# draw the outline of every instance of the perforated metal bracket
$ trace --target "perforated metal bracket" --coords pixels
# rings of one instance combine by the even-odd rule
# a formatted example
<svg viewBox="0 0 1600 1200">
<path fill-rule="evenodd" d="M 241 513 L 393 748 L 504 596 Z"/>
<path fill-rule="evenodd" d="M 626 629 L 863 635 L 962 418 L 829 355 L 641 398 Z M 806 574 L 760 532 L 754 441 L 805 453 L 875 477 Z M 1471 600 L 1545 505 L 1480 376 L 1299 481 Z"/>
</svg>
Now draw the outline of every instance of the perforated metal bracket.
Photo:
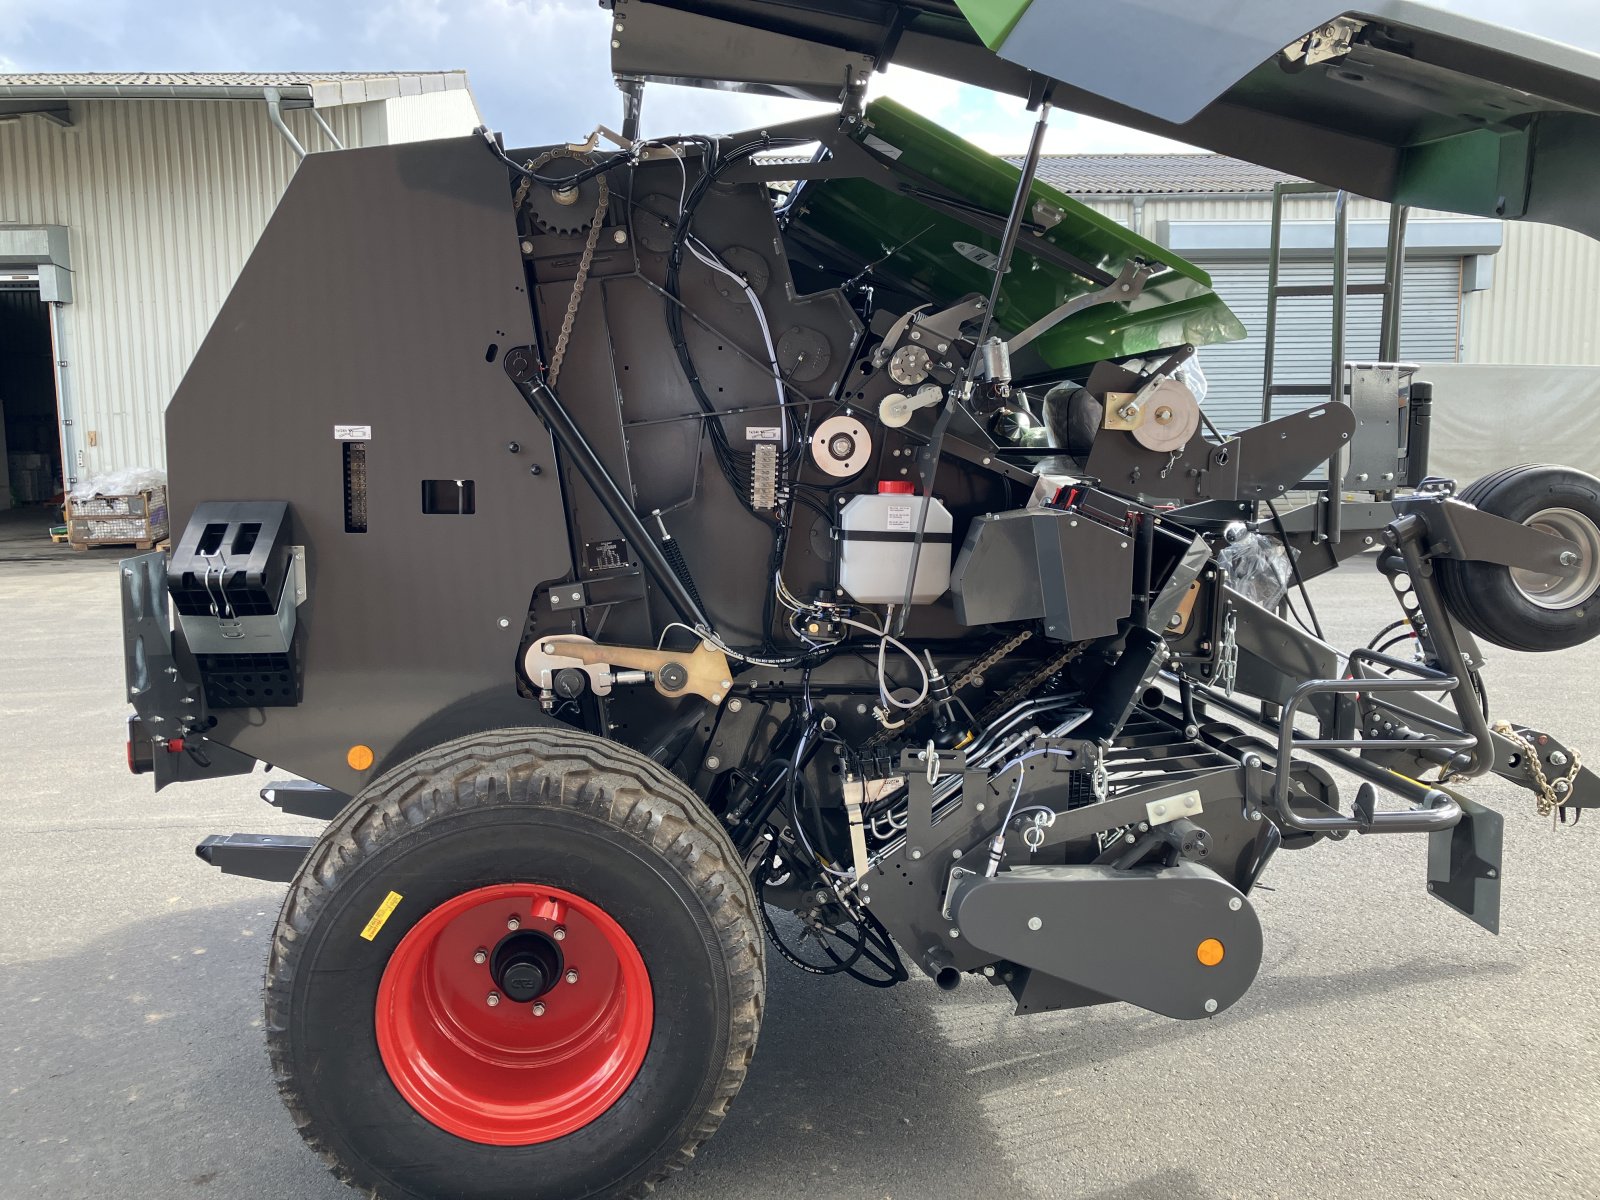
<svg viewBox="0 0 1600 1200">
<path fill-rule="evenodd" d="M 963 773 L 965 769 L 965 754 L 959 750 L 941 750 L 932 746 L 919 749 L 907 749 L 902 753 L 901 766 L 906 778 L 908 806 L 906 836 L 907 853 L 912 860 L 919 860 L 934 848 L 932 813 L 934 788 L 940 780 L 950 775 Z"/>
</svg>

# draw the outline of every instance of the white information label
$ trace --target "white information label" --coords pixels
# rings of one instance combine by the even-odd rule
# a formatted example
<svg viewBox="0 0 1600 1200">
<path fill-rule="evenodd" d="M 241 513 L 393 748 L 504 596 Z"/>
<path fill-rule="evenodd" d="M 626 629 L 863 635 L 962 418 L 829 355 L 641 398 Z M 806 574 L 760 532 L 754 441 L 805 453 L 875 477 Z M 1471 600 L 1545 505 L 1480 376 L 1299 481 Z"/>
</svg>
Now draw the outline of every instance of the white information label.
<svg viewBox="0 0 1600 1200">
<path fill-rule="evenodd" d="M 895 532 L 913 532 L 912 513 L 912 507 L 908 505 L 891 505 L 887 506 L 886 526 L 888 531 Z"/>
<path fill-rule="evenodd" d="M 781 440 L 781 428 L 776 426 L 771 427 L 761 426 L 747 426 L 745 434 L 747 440 L 754 442 L 776 442 Z"/>
<path fill-rule="evenodd" d="M 901 149 L 872 134 L 868 134 L 863 140 L 864 145 L 882 155 L 892 159 L 898 159 L 902 153 Z"/>
<path fill-rule="evenodd" d="M 334 429 L 334 438 L 339 441 L 369 441 L 372 437 L 372 427 L 368 425 L 345 425 L 335 424 Z"/>
</svg>

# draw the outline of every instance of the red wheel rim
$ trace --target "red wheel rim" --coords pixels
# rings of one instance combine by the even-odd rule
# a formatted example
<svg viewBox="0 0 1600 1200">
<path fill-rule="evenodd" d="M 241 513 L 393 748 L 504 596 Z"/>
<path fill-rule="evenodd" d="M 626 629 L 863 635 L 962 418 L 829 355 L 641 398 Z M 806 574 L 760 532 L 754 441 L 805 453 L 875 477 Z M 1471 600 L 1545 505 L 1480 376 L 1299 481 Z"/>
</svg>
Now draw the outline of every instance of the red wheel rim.
<svg viewBox="0 0 1600 1200">
<path fill-rule="evenodd" d="M 456 897 L 427 913 L 403 938 L 387 964 L 378 990 L 375 1025 L 379 1050 L 392 1083 L 415 1110 L 438 1127 L 474 1143 L 522 1146 L 550 1141 L 585 1126 L 611 1108 L 635 1079 L 647 1051 L 653 1026 L 653 1000 L 648 974 L 637 947 L 618 923 L 596 904 L 558 888 L 519 883 L 479 888 Z"/>
</svg>

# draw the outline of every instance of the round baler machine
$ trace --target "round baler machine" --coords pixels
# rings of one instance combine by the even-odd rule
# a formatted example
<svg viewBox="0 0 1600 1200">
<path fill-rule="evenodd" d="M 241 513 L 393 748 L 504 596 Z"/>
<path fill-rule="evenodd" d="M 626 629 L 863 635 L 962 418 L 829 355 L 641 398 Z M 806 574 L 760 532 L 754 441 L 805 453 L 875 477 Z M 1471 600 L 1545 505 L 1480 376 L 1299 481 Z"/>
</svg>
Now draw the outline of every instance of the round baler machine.
<svg viewBox="0 0 1600 1200">
<path fill-rule="evenodd" d="M 1057 102 L 1282 166 L 1319 152 L 1331 184 L 1405 204 L 1483 212 L 1486 192 L 1399 169 L 1419 122 L 1375 119 L 1421 94 L 1400 84 L 1468 69 L 1448 52 L 1470 22 L 1414 5 L 1413 28 L 1333 12 L 1311 32 L 1281 4 L 1248 4 L 1272 57 L 1217 28 L 1210 77 L 1240 80 L 1218 96 L 1181 71 L 1126 95 L 1123 74 L 1088 87 L 1089 63 L 1128 57 L 1099 16 L 1026 3 L 842 0 L 823 5 L 609 1 L 613 65 L 628 102 L 622 132 L 510 152 L 491 135 L 306 158 L 168 411 L 175 549 L 123 563 L 131 765 L 162 786 L 280 766 L 298 776 L 262 790 L 279 810 L 326 821 L 321 836 L 213 835 L 196 850 L 223 871 L 288 883 L 266 973 L 267 1032 L 273 1075 L 300 1131 L 342 1179 L 375 1196 L 640 1196 L 691 1156 L 727 1113 L 755 1053 L 769 961 L 886 988 L 911 978 L 1005 989 L 1020 1014 L 1122 1002 L 1181 1020 L 1206 1019 L 1242 999 L 1260 967 L 1264 934 L 1249 897 L 1276 853 L 1369 833 L 1428 838 L 1427 893 L 1497 932 L 1502 819 L 1458 789 L 1491 774 L 1533 791 L 1538 813 L 1566 823 L 1600 802 L 1600 780 L 1552 734 L 1492 716 L 1479 640 L 1516 651 L 1562 651 L 1600 634 L 1600 480 L 1571 467 L 1515 466 L 1463 487 L 1428 472 L 1433 389 L 1398 358 L 1398 250 L 1391 260 L 1380 362 L 1345 362 L 1339 289 L 1332 380 L 1268 388 L 1299 403 L 1248 430 L 1222 431 L 1206 414 L 1198 349 L 1245 335 L 1204 272 L 1037 179 L 1045 122 Z M 1593 222 L 1571 199 L 1600 127 L 1600 68 L 1576 56 L 1557 102 L 1526 42 L 1477 28 L 1476 87 L 1550 129 L 1514 205 L 1496 168 L 1494 215 Z M 982 153 L 892 101 L 864 102 L 867 75 L 892 59 L 1026 97 L 1039 116 L 1021 169 Z M 765 88 L 838 102 L 823 116 L 722 137 L 640 138 L 641 90 L 651 80 Z M 1306 580 L 1358 561 L 1388 578 L 1400 615 L 1365 647 L 1341 652 L 1322 635 Z M 1317 82 L 1354 64 L 1347 111 L 1332 121 Z M 1479 115 L 1430 106 L 1430 137 L 1475 132 Z M 1207 50 L 1141 30 L 1142 63 Z M 1377 134 L 1358 155 L 1340 130 L 1370 117 Z"/>
</svg>

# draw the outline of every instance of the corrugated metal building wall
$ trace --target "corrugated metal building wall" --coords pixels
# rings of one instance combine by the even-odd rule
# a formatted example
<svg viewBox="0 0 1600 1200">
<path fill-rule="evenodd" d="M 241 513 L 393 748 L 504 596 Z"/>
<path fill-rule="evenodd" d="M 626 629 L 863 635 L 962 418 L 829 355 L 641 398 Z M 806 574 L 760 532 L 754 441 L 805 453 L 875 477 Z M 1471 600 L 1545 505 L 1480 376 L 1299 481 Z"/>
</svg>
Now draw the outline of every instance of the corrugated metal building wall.
<svg viewBox="0 0 1600 1200">
<path fill-rule="evenodd" d="M 1266 323 L 1266 265 L 1255 262 L 1206 263 L 1215 287 L 1251 333 L 1247 340 L 1205 348 L 1200 357 L 1209 385 L 1207 412 L 1220 427 L 1230 430 L 1244 429 L 1261 421 Z M 1402 324 L 1400 358 L 1411 361 L 1452 362 L 1458 358 L 1461 258 L 1431 258 L 1407 263 L 1403 300 L 1406 317 Z M 1331 391 L 1332 341 L 1332 301 L 1328 297 L 1281 300 L 1273 376 L 1278 383 L 1321 384 L 1326 389 L 1322 398 L 1276 398 L 1272 411 L 1275 417 L 1323 402 Z M 1347 305 L 1345 360 L 1375 360 L 1379 355 L 1382 299 L 1376 296 L 1354 296 Z M 1284 262 L 1280 280 L 1287 284 L 1330 284 L 1331 267 L 1313 262 Z M 1382 282 L 1384 273 L 1382 261 L 1352 260 L 1349 277 L 1352 282 Z"/>
<path fill-rule="evenodd" d="M 1523 222 L 1504 222 L 1504 246 L 1494 257 L 1494 279 L 1489 289 L 1462 296 L 1459 362 L 1476 364 L 1600 365 L 1600 241 L 1563 228 Z M 1131 200 L 1080 196 L 1090 206 L 1131 227 L 1140 209 L 1140 232 L 1151 237 L 1159 221 L 1270 221 L 1270 200 L 1261 197 L 1220 195 L 1202 198 L 1146 197 L 1141 204 Z M 1290 198 L 1285 213 L 1288 220 L 1331 220 L 1333 202 L 1324 198 Z M 1363 198 L 1351 198 L 1351 220 L 1387 220 L 1388 205 Z M 1413 220 L 1449 218 L 1453 213 L 1413 212 Z"/>
<path fill-rule="evenodd" d="M 69 231 L 74 300 L 55 311 L 74 425 L 68 475 L 80 478 L 131 466 L 165 466 L 164 409 L 298 164 L 294 153 L 272 124 L 262 102 L 116 99 L 73 101 L 73 126 L 66 129 L 36 118 L 0 125 L 0 224 L 64 225 Z M 346 148 L 466 134 L 479 121 L 470 90 L 452 89 L 319 109 Z M 285 110 L 284 119 L 302 145 L 313 151 L 332 149 L 309 110 Z"/>
<path fill-rule="evenodd" d="M 71 129 L 32 119 L 0 128 L 0 223 L 67 225 L 70 231 L 74 302 L 58 310 L 81 464 L 67 463 L 68 473 L 77 476 L 130 466 L 164 466 L 163 410 L 296 167 L 296 158 L 259 103 L 116 100 L 75 103 Z M 359 110 L 337 107 L 323 113 L 345 146 L 361 145 Z M 304 146 L 328 144 L 309 112 L 291 110 L 284 118 Z"/>
<path fill-rule="evenodd" d="M 1504 248 L 1496 257 L 1495 282 L 1488 290 L 1466 296 L 1464 312 L 1464 363 L 1478 364 L 1600 365 L 1600 241 L 1557 227 L 1507 221 Z"/>
</svg>

